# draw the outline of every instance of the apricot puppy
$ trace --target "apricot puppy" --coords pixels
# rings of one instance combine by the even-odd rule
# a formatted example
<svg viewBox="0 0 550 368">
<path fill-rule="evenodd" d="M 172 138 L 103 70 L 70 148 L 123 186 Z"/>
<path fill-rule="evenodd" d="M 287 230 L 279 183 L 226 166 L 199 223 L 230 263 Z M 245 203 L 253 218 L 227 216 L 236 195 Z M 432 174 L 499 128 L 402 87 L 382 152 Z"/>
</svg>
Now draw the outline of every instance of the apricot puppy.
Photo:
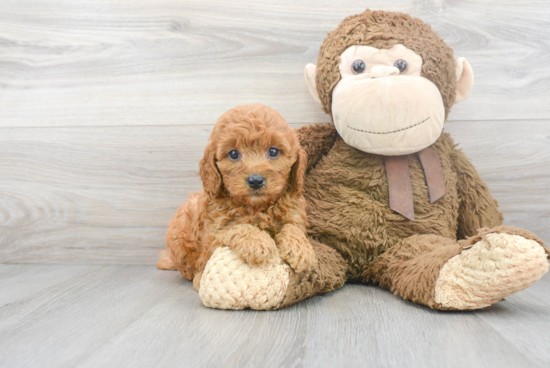
<svg viewBox="0 0 550 368">
<path fill-rule="evenodd" d="M 316 263 L 315 254 L 306 236 L 306 222 L 305 201 L 302 195 L 302 190 L 306 166 L 306 156 L 300 145 L 296 135 L 280 114 L 268 107 L 258 104 L 239 106 L 227 112 L 219 118 L 211 134 L 199 171 L 203 184 L 202 192 L 190 194 L 189 200 L 182 205 L 169 223 L 166 239 L 166 251 L 162 251 L 157 265 L 158 269 L 176 269 L 186 278 L 193 281 L 197 291 L 202 273 L 215 248 L 229 246 L 242 261 L 254 266 L 261 266 L 284 260 L 297 272 L 308 270 Z"/>
</svg>

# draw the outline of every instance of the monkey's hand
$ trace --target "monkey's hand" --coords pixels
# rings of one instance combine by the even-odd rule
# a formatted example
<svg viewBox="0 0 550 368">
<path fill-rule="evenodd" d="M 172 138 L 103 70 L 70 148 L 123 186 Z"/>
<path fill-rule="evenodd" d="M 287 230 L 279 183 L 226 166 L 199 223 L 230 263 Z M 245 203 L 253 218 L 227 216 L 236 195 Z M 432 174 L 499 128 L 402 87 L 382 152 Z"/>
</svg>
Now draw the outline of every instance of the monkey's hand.
<svg viewBox="0 0 550 368">
<path fill-rule="evenodd" d="M 232 227 L 219 233 L 216 237 L 221 246 L 229 246 L 243 262 L 255 267 L 275 263 L 280 260 L 278 250 L 275 242 L 267 232 L 263 231 L 256 227 L 249 224 L 240 224 Z"/>
<path fill-rule="evenodd" d="M 296 272 L 300 272 L 310 270 L 317 262 L 314 251 L 305 233 L 296 226 L 292 224 L 286 224 L 275 238 L 277 244 L 282 257 Z"/>
</svg>

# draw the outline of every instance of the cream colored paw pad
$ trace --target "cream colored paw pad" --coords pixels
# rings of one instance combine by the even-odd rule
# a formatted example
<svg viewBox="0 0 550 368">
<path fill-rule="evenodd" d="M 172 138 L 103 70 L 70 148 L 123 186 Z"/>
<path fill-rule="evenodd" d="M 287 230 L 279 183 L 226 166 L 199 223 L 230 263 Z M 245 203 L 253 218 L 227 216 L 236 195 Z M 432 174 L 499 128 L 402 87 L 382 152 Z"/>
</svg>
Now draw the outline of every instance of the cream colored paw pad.
<svg viewBox="0 0 550 368">
<path fill-rule="evenodd" d="M 211 308 L 238 310 L 248 308 L 259 310 L 273 309 L 282 304 L 289 283 L 290 267 L 286 264 L 273 264 L 262 267 L 253 267 L 241 261 L 235 253 L 228 247 L 223 247 L 215 250 L 208 262 L 201 278 L 199 295 L 204 305 Z"/>
<path fill-rule="evenodd" d="M 441 270 L 436 284 L 434 301 L 446 308 L 459 309 L 477 309 L 486 307 L 500 300 L 505 297 L 528 287 L 538 280 L 547 272 L 549 267 L 546 254 L 542 246 L 535 241 L 516 235 L 498 233 L 486 234 L 486 239 L 480 240 L 469 249 L 450 259 Z"/>
</svg>

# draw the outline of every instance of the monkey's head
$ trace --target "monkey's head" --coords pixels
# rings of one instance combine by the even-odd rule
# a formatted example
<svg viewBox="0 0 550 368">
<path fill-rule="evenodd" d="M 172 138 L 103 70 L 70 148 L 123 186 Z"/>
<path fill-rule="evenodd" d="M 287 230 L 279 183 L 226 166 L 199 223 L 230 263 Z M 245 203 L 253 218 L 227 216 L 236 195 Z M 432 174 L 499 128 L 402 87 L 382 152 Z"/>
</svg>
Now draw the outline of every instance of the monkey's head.
<svg viewBox="0 0 550 368">
<path fill-rule="evenodd" d="M 473 72 L 469 63 L 463 58 L 454 59 L 453 51 L 429 26 L 420 20 L 403 13 L 367 10 L 363 13 L 346 18 L 336 29 L 328 34 L 320 49 L 317 66 L 308 63 L 305 70 L 306 80 L 313 97 L 322 104 L 324 112 L 331 114 L 338 133 L 347 144 L 365 152 L 384 155 L 402 155 L 417 152 L 433 144 L 439 137 L 451 106 L 467 97 L 473 85 Z"/>
</svg>

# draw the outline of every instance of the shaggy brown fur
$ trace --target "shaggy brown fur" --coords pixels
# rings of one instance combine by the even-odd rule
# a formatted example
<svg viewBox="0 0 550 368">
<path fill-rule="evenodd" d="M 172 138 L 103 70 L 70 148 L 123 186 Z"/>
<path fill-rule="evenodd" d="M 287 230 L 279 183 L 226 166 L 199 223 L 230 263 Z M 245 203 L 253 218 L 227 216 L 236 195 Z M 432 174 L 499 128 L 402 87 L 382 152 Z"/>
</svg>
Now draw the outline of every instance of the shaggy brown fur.
<svg viewBox="0 0 550 368">
<path fill-rule="evenodd" d="M 431 205 L 422 166 L 418 158 L 411 154 L 409 164 L 415 203 L 416 221 L 411 221 L 389 209 L 388 188 L 383 157 L 363 152 L 348 145 L 340 138 L 335 139 L 331 149 L 307 174 L 305 184 L 305 195 L 307 203 L 309 233 L 323 243 L 336 249 L 350 262 L 349 277 L 354 280 L 370 281 L 371 277 L 363 269 L 377 259 L 379 255 L 401 242 L 405 238 L 419 234 L 433 234 L 455 240 L 458 234 L 474 235 L 480 227 L 492 227 L 500 224 L 502 220 L 495 201 L 473 166 L 455 146 L 448 133 L 444 133 L 432 147 L 440 161 L 446 181 L 447 192 L 443 198 Z M 329 141 L 334 136 L 325 126 L 313 125 L 301 128 L 297 133 L 307 150 L 310 141 L 311 131 L 324 132 Z M 477 228 L 459 227 L 460 224 L 478 223 Z M 469 217 L 468 221 L 459 219 Z M 334 125 L 327 126 L 335 130 Z M 318 139 L 314 145 L 320 145 Z"/>
<path fill-rule="evenodd" d="M 435 286 L 441 270 L 450 259 L 464 250 L 469 248 L 480 240 L 485 239 L 487 234 L 502 233 L 521 236 L 527 239 L 537 241 L 544 249 L 550 259 L 550 250 L 541 240 L 528 231 L 509 226 L 498 226 L 491 229 L 485 228 L 480 229 L 476 235 L 458 241 L 435 235 L 416 235 L 405 239 L 385 253 L 380 256 L 377 262 L 366 273 L 376 282 L 408 300 L 429 306 L 435 309 L 447 309 L 434 302 L 435 292 Z"/>
<path fill-rule="evenodd" d="M 341 255 L 346 263 L 346 273 L 333 272 L 333 285 L 339 285 L 347 281 L 374 282 L 393 291 L 404 298 L 433 308 L 444 309 L 434 301 L 435 285 L 441 270 L 447 261 L 490 232 L 504 232 L 521 235 L 541 242 L 527 231 L 501 226 L 502 216 L 486 185 L 465 155 L 458 149 L 449 135 L 444 132 L 431 148 L 440 161 L 445 179 L 446 194 L 435 203 L 431 203 L 421 162 L 415 154 L 408 157 L 414 198 L 415 221 L 411 221 L 390 209 L 388 187 L 383 156 L 362 152 L 346 144 L 340 137 L 333 124 L 304 126 L 298 130 L 300 142 L 308 157 L 308 168 L 304 188 L 308 217 L 308 234 L 320 242 L 315 251 L 322 243 L 338 253 L 324 252 L 317 267 L 322 269 L 325 264 L 339 264 Z M 422 76 L 433 82 L 441 92 L 447 116 L 455 99 L 456 76 L 452 49 L 426 24 L 405 14 L 368 10 L 363 13 L 346 18 L 337 29 L 328 34 L 320 50 L 317 66 L 316 85 L 325 112 L 331 113 L 332 91 L 341 78 L 339 69 L 340 55 L 351 45 L 364 45 L 386 50 L 399 42 L 423 58 Z M 291 281 L 292 296 L 287 299 L 292 303 L 311 295 L 310 289 L 315 289 L 318 281 L 303 276 Z"/>
<path fill-rule="evenodd" d="M 407 299 L 436 308 L 433 302 L 433 287 L 441 269 L 447 260 L 461 252 L 464 246 L 456 240 L 477 234 L 480 227 L 492 228 L 501 224 L 502 216 L 497 209 L 497 203 L 471 163 L 455 145 L 450 136 L 445 132 L 432 147 L 440 161 L 446 181 L 446 195 L 431 205 L 429 194 L 420 160 L 414 154 L 408 159 L 413 190 L 416 221 L 409 220 L 390 210 L 388 188 L 383 157 L 363 152 L 348 145 L 335 133 L 336 129 L 331 125 L 306 125 L 297 131 L 305 152 L 327 151 L 325 155 L 311 155 L 311 168 L 306 175 L 304 194 L 307 202 L 308 224 L 308 234 L 336 250 L 348 262 L 346 280 L 378 283 Z"/>
<path fill-rule="evenodd" d="M 290 274 L 289 286 L 286 292 L 283 302 L 278 308 L 286 307 L 296 303 L 308 297 L 327 292 L 340 288 L 345 282 L 347 265 L 344 259 L 333 249 L 310 238 L 310 242 L 315 252 L 318 261 L 310 271 L 302 272 L 298 273 L 294 272 Z"/>
<path fill-rule="evenodd" d="M 302 192 L 307 160 L 295 133 L 278 113 L 265 106 L 256 104 L 240 106 L 225 113 L 217 122 L 212 133 L 203 158 L 200 163 L 200 174 L 203 184 L 203 192 L 189 195 L 189 201 L 181 206 L 169 224 L 166 239 L 167 252 L 161 254 L 157 267 L 164 269 L 176 269 L 186 278 L 194 281 L 194 287 L 198 289 L 200 276 L 216 247 L 229 246 L 245 262 L 254 266 L 263 265 L 279 260 L 279 254 L 297 272 L 308 270 L 316 264 L 315 254 L 306 236 L 306 222 L 305 203 Z M 248 186 L 246 180 L 252 174 L 263 175 L 266 185 L 256 190 Z M 268 151 L 273 147 L 280 150 L 280 155 L 276 158 L 269 157 Z M 236 160 L 230 159 L 227 154 L 236 149 L 241 156 Z"/>
<path fill-rule="evenodd" d="M 410 49 L 422 57 L 422 76 L 433 82 L 438 88 L 442 95 L 447 117 L 456 95 L 455 91 L 456 81 L 453 51 L 432 29 L 429 25 L 420 20 L 403 13 L 367 10 L 362 13 L 348 17 L 334 30 L 328 34 L 323 43 L 318 57 L 316 83 L 318 93 L 326 113 L 331 115 L 332 93 L 334 88 L 341 78 L 339 69 L 340 55 L 349 47 L 355 45 L 371 46 L 380 49 L 388 49 L 399 43 Z"/>
</svg>

